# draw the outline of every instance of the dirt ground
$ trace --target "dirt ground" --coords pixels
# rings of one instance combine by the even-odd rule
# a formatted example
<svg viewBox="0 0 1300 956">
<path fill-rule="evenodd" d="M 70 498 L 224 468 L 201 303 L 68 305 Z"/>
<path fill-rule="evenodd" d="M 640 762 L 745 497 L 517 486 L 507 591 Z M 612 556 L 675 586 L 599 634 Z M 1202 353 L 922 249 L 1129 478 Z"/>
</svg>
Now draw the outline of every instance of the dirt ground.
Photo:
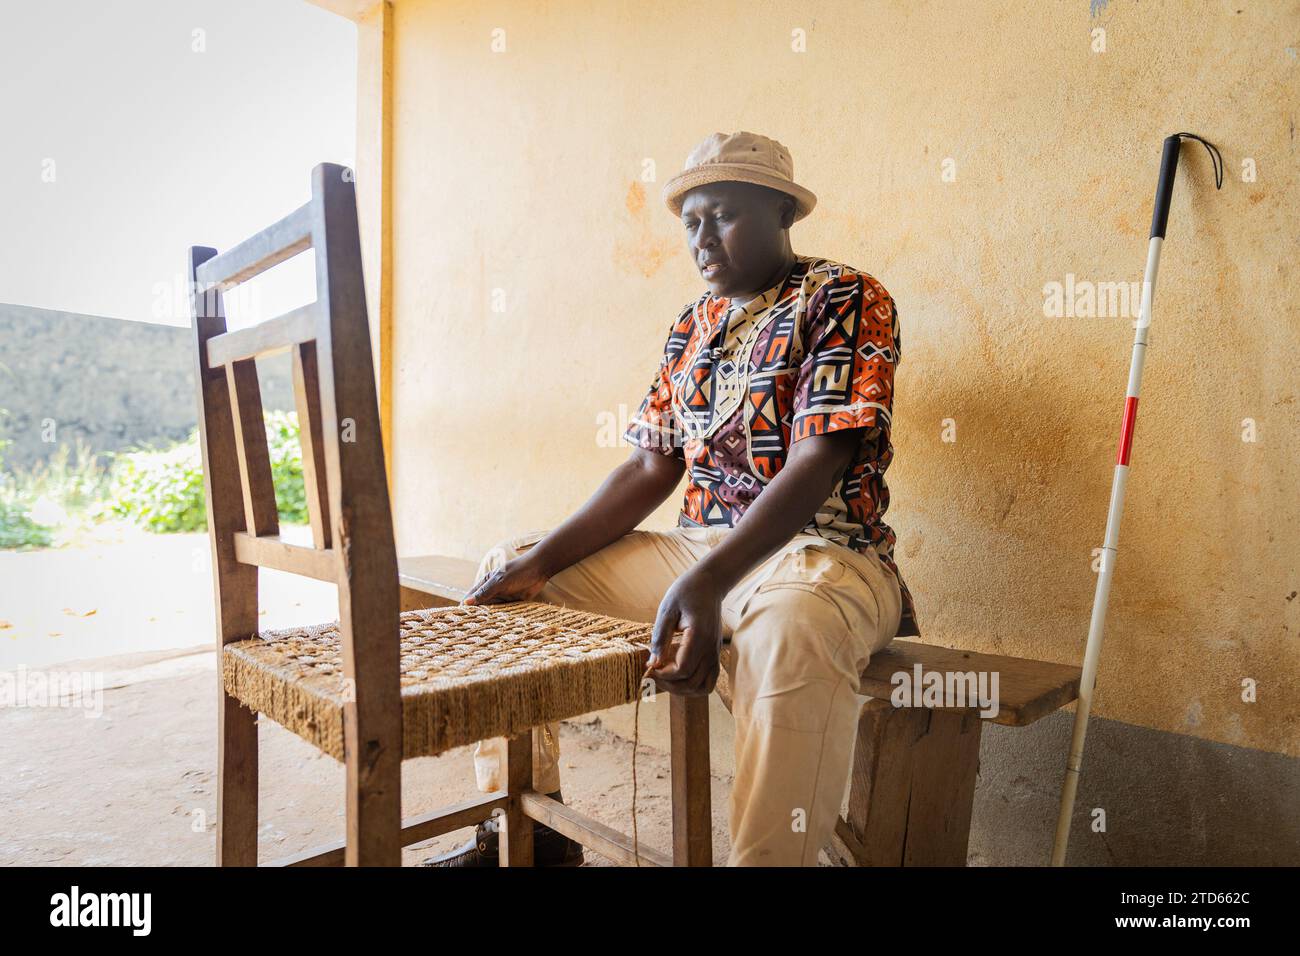
<svg viewBox="0 0 1300 956">
<path fill-rule="evenodd" d="M 103 676 L 102 710 L 98 717 L 91 706 L 0 707 L 0 865 L 210 865 L 214 861 L 216 761 L 215 729 L 216 685 L 214 655 L 207 647 L 186 651 L 150 652 L 61 664 L 44 672 L 95 673 Z M 343 837 L 343 767 L 277 725 L 265 720 L 260 727 L 260 860 L 265 863 Z M 631 743 L 602 729 L 598 717 L 563 724 L 561 741 L 564 801 L 616 829 L 631 832 Z M 471 747 L 404 763 L 403 812 L 408 817 L 475 796 Z M 668 755 L 642 746 L 637 756 L 639 837 L 643 844 L 668 851 L 671 843 Z M 729 780 L 714 776 L 714 862 L 726 861 Z M 435 853 L 459 845 L 473 831 L 465 829 L 404 851 L 404 864 L 415 865 Z M 588 849 L 585 865 L 612 865 Z"/>
<path fill-rule="evenodd" d="M 120 527 L 102 527 L 65 547 L 26 553 L 0 552 L 0 677 L 15 683 L 23 667 L 42 676 L 86 674 L 92 685 L 102 680 L 102 694 L 85 706 L 0 706 L 0 865 L 209 865 L 214 861 L 216 784 L 214 619 L 209 544 L 205 534 L 155 535 Z M 343 837 L 344 768 L 280 727 L 267 720 L 260 727 L 260 857 L 266 863 Z M 598 714 L 562 725 L 562 779 L 565 802 L 621 831 L 631 832 L 631 743 L 603 728 Z M 471 747 L 404 763 L 403 815 L 417 815 L 476 796 Z M 267 629 L 337 618 L 337 600 L 332 586 L 265 569 L 260 576 L 261 625 Z M 643 745 L 638 752 L 638 832 L 644 844 L 663 850 L 671 849 L 668 757 L 664 752 Z M 714 860 L 726 860 L 728 778 L 714 776 Z M 463 842 L 473 830 L 462 830 L 404 852 L 404 863 L 413 864 Z M 289 526 L 284 536 L 307 536 L 307 529 Z M 588 866 L 609 864 L 588 850 Z"/>
</svg>

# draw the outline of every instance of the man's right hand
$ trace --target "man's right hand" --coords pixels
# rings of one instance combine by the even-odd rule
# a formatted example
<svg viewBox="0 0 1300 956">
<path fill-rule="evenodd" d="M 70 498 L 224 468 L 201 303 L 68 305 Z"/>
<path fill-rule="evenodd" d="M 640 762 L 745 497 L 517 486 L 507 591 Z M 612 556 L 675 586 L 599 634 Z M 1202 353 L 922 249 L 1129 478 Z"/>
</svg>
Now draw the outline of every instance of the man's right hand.
<svg viewBox="0 0 1300 956">
<path fill-rule="evenodd" d="M 468 593 L 462 603 L 468 605 L 475 605 L 533 600 L 550 579 L 541 570 L 535 561 L 530 561 L 527 553 L 508 562 L 479 581 Z"/>
</svg>

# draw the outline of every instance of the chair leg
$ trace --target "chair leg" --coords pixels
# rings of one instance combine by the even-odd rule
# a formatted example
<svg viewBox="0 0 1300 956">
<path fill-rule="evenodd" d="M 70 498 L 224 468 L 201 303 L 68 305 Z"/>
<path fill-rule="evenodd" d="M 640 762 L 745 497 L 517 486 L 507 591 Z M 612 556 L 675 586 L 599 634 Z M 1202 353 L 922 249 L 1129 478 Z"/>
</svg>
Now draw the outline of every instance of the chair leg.
<svg viewBox="0 0 1300 956">
<path fill-rule="evenodd" d="M 499 851 L 499 866 L 529 867 L 534 866 L 533 821 L 524 814 L 520 797 L 522 793 L 532 790 L 533 776 L 533 735 L 531 729 L 508 739 L 506 767 L 508 803 L 504 811 L 505 818 L 500 829 L 501 845 Z"/>
<path fill-rule="evenodd" d="M 356 704 L 349 702 L 345 707 L 346 842 L 344 866 L 400 866 L 402 846 L 400 732 L 394 744 L 384 747 L 379 733 L 365 733 L 357 715 Z M 377 720 L 365 726 L 373 727 Z"/>
<path fill-rule="evenodd" d="M 257 841 L 258 811 L 258 759 L 257 714 L 219 687 L 218 716 L 218 779 L 217 866 L 256 866 L 258 854 Z"/>
<path fill-rule="evenodd" d="M 675 866 L 712 867 L 712 828 L 709 741 L 709 702 L 707 696 L 690 697 L 674 694 L 670 698 L 671 775 L 673 828 L 673 857 Z"/>
</svg>

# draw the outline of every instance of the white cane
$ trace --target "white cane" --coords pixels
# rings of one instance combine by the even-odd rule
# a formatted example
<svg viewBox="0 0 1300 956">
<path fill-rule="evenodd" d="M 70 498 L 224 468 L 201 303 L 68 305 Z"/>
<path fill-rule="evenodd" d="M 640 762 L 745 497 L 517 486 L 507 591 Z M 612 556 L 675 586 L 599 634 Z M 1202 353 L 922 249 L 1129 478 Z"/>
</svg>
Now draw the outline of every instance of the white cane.
<svg viewBox="0 0 1300 956">
<path fill-rule="evenodd" d="M 1185 137 L 1202 142 L 1210 152 L 1216 175 L 1216 189 L 1221 188 L 1223 171 L 1221 155 L 1211 143 L 1192 133 L 1178 133 L 1165 138 L 1153 215 L 1146 266 L 1134 343 L 1108 514 L 1088 637 L 1080 682 L 1078 701 L 1062 793 L 1052 856 L 1052 866 L 1064 866 L 1074 805 L 1080 775 L 1084 745 L 1103 640 L 1104 625 L 1115 564 L 1139 396 L 1161 248 L 1165 235 L 1181 140 Z"/>
</svg>

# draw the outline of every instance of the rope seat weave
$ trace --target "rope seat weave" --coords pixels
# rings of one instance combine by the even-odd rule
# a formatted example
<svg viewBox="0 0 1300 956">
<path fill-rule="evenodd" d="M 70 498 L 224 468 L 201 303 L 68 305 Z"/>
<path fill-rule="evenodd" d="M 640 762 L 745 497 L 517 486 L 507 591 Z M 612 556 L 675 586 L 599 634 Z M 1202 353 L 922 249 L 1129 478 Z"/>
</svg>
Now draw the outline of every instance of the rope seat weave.
<svg viewBox="0 0 1300 956">
<path fill-rule="evenodd" d="M 652 633 L 652 626 L 544 603 L 517 602 L 487 605 L 461 605 L 403 612 L 399 621 L 404 758 L 427 756 L 492 737 L 511 736 L 543 723 L 564 719 L 638 700 Z M 338 621 L 327 624 L 271 631 L 223 647 L 222 674 L 226 693 L 267 716 L 340 761 L 344 760 L 343 710 L 349 691 L 343 669 Z"/>
</svg>

